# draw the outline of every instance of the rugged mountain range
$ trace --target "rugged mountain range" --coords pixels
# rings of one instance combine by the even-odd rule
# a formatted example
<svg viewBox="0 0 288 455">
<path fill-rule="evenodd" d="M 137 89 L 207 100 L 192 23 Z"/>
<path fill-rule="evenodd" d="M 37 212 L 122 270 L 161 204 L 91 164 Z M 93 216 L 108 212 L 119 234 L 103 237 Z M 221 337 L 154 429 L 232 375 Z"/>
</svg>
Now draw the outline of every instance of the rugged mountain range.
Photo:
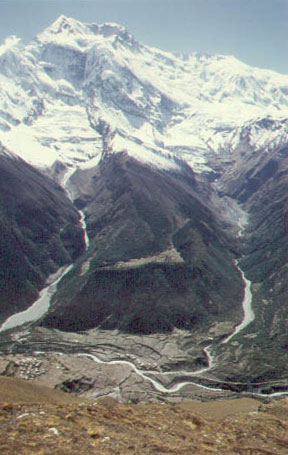
<svg viewBox="0 0 288 455">
<path fill-rule="evenodd" d="M 1 245 L 2 271 L 0 299 L 2 319 L 35 299 L 47 276 L 59 267 L 72 261 L 75 265 L 60 283 L 47 313 L 38 324 L 46 327 L 77 332 L 98 327 L 145 334 L 171 332 L 176 328 L 189 331 L 203 341 L 212 327 L 218 334 L 218 341 L 241 320 L 244 283 L 234 261 L 237 257 L 252 286 L 255 320 L 233 345 L 218 348 L 222 361 L 218 374 L 224 377 L 236 378 L 283 376 L 286 369 L 279 364 L 278 356 L 286 357 L 288 263 L 287 249 L 288 99 L 288 76 L 262 69 L 252 68 L 231 56 L 181 55 L 164 52 L 141 44 L 124 28 L 116 24 L 84 24 L 63 16 L 27 45 L 12 36 L 0 48 L 0 139 L 3 145 L 0 157 L 2 230 Z M 79 211 L 85 213 L 85 223 L 81 225 Z"/>
</svg>

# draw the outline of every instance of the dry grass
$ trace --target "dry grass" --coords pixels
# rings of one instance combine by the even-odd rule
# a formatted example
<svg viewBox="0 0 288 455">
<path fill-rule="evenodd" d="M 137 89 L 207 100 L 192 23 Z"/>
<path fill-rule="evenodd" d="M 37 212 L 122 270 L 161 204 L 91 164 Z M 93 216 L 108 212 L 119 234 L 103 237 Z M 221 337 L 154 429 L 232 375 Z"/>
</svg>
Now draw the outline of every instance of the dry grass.
<svg viewBox="0 0 288 455">
<path fill-rule="evenodd" d="M 2 376 L 0 376 L 0 402 L 8 403 L 27 404 L 58 404 L 56 405 L 79 403 L 79 398 L 69 395 L 63 393 L 45 386 L 34 385 L 33 383 L 25 380 Z"/>
<path fill-rule="evenodd" d="M 240 400 L 209 403 L 155 404 L 123 405 L 107 398 L 95 402 L 84 400 L 43 387 L 39 387 L 27 382 L 8 378 L 0 378 L 0 455 L 63 455 L 67 452 L 71 455 L 114 454 L 124 455 L 131 454 L 143 455 L 147 454 L 204 455 L 212 454 L 231 455 L 258 455 L 263 454 L 288 455 L 288 401 L 284 400 L 271 405 L 261 405 L 253 400 Z"/>
</svg>

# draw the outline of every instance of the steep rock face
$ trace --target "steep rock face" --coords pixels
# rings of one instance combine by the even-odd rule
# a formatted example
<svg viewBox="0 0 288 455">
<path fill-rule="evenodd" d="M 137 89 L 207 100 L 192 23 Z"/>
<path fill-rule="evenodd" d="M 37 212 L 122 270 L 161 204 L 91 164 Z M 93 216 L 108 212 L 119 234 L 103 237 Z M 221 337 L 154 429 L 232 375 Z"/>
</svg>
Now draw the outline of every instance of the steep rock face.
<svg viewBox="0 0 288 455">
<path fill-rule="evenodd" d="M 90 247 L 84 260 L 60 286 L 48 314 L 42 323 L 46 326 L 75 331 L 87 329 L 100 325 L 105 328 L 117 328 L 131 332 L 150 333 L 160 331 L 170 331 L 175 327 L 189 329 L 197 327 L 203 329 L 229 311 L 227 318 L 240 317 L 239 310 L 242 292 L 241 278 L 233 263 L 233 242 L 226 234 L 207 205 L 203 203 L 201 187 L 191 170 L 185 165 L 176 172 L 161 171 L 136 161 L 126 153 L 118 154 L 107 154 L 98 167 L 88 171 L 91 180 L 89 185 L 86 172 L 78 172 L 72 180 L 83 188 L 85 195 L 75 200 L 78 205 L 86 205 L 87 224 L 90 241 Z"/>
<path fill-rule="evenodd" d="M 54 272 L 60 267 L 76 259 L 83 250 L 83 233 L 79 225 L 79 215 L 66 196 L 63 190 L 49 178 L 32 167 L 17 157 L 10 154 L 2 148 L 0 155 L 0 264 L 0 310 L 1 318 L 9 315 L 22 309 L 35 300 L 48 275 Z"/>
</svg>

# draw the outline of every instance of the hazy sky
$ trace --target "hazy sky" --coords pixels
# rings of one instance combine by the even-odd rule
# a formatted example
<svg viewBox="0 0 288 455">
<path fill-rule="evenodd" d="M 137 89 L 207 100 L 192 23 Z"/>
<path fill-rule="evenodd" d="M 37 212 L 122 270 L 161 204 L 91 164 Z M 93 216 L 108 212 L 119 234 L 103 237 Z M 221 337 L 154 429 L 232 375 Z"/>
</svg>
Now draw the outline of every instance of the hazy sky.
<svg viewBox="0 0 288 455">
<path fill-rule="evenodd" d="M 184 52 L 205 52 L 215 54 L 231 54 L 248 64 L 271 69 L 288 74 L 288 0 L 0 0 L 0 42 L 13 33 L 27 42 L 62 14 L 90 23 L 116 22 L 125 26 L 143 43 L 166 50 Z"/>
</svg>

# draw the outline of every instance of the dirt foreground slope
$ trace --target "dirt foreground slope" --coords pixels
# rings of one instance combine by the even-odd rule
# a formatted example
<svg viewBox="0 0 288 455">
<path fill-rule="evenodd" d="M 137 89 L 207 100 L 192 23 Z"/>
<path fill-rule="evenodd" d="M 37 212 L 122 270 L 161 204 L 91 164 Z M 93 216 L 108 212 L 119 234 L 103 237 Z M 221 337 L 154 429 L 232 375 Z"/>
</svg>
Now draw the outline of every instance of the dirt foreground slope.
<svg viewBox="0 0 288 455">
<path fill-rule="evenodd" d="M 262 454 L 283 455 L 288 453 L 288 400 L 277 401 L 270 404 L 262 404 L 254 400 L 244 399 L 204 403 L 196 402 L 177 404 L 119 404 L 108 398 L 95 402 L 78 398 L 44 387 L 35 386 L 26 381 L 0 377 L 0 455 L 62 455 L 68 452 L 72 455 L 113 454 L 173 454 L 206 455 L 210 454 L 233 455 L 258 455 Z"/>
</svg>

